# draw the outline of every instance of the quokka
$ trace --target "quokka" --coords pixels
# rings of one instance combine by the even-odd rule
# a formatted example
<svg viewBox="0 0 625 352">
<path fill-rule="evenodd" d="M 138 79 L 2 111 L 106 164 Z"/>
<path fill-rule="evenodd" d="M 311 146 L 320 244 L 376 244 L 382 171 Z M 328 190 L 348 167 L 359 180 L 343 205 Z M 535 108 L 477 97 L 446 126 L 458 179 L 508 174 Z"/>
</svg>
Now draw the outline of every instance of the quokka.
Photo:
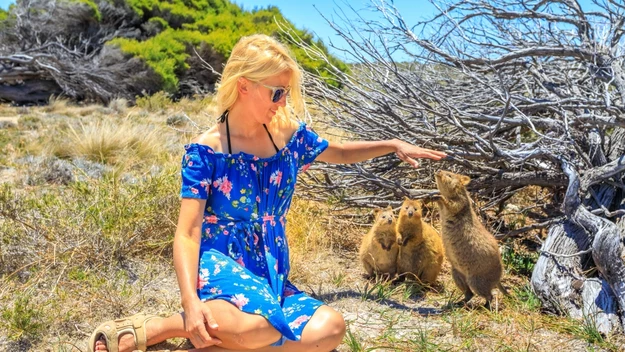
<svg viewBox="0 0 625 352">
<path fill-rule="evenodd" d="M 492 299 L 492 289 L 498 287 L 504 294 L 508 294 L 501 284 L 503 268 L 499 247 L 493 235 L 485 228 L 480 219 L 471 206 L 471 200 L 465 186 L 471 181 L 468 176 L 460 175 L 445 171 L 439 171 L 435 176 L 436 183 L 441 195 L 434 197 L 440 210 L 442 237 L 446 256 L 452 267 L 452 277 L 456 285 L 464 294 L 464 303 L 468 302 L 475 294 L 486 298 L 488 308 Z"/>
<path fill-rule="evenodd" d="M 397 259 L 397 272 L 400 281 L 406 278 L 411 278 L 428 285 L 434 284 L 440 272 L 444 257 L 443 243 L 440 236 L 432 226 L 422 220 L 422 202 L 418 200 L 412 200 L 406 197 L 401 207 L 398 218 L 397 225 L 397 242 L 399 246 L 399 251 Z"/>
<path fill-rule="evenodd" d="M 396 220 L 392 209 L 390 206 L 385 209 L 375 209 L 376 218 L 373 226 L 370 230 L 363 238 L 359 252 L 359 256 L 368 278 L 371 278 L 380 275 L 387 279 L 391 279 L 396 274 L 396 260 L 398 251 L 398 247 L 396 243 Z"/>
</svg>

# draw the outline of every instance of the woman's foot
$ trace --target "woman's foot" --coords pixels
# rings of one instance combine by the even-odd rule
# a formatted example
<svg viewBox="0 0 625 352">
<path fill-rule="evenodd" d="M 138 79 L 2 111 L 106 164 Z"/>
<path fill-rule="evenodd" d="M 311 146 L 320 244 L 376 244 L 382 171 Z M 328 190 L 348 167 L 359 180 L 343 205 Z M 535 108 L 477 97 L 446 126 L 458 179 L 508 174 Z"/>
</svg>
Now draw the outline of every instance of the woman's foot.
<svg viewBox="0 0 625 352">
<path fill-rule="evenodd" d="M 133 335 L 129 333 L 125 333 L 119 337 L 118 346 L 120 352 L 130 351 L 134 351 L 136 347 L 135 346 Z M 104 336 L 101 336 L 99 340 L 97 340 L 93 350 L 103 352 L 108 350 Z"/>
<path fill-rule="evenodd" d="M 135 336 L 129 332 L 124 332 L 118 336 L 118 348 L 119 352 L 131 352 L 136 350 L 139 348 L 135 344 Z M 144 323 L 145 336 L 148 345 L 152 344 L 157 342 L 150 343 L 152 338 L 158 335 L 158 330 L 163 318 L 159 317 L 155 317 L 148 320 Z M 105 338 L 102 334 L 94 344 L 94 351 L 102 352 L 109 351 Z"/>
</svg>

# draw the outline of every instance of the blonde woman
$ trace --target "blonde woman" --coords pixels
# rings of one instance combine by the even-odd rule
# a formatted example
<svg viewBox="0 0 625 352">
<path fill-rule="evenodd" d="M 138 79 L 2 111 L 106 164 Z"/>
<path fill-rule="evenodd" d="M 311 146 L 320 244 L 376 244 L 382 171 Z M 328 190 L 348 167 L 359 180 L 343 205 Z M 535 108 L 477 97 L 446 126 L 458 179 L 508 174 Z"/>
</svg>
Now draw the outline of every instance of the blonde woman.
<svg viewBox="0 0 625 352">
<path fill-rule="evenodd" d="M 187 337 L 201 351 L 330 351 L 340 344 L 345 332 L 345 323 L 341 315 L 330 307 L 300 291 L 289 280 L 289 251 L 285 234 L 286 218 L 298 173 L 304 171 L 315 159 L 330 163 L 353 163 L 394 152 L 402 159 L 416 166 L 415 158 L 442 159 L 445 153 L 420 148 L 398 140 L 334 144 L 322 139 L 311 128 L 290 117 L 287 101 L 296 115 L 303 114 L 304 104 L 301 94 L 301 71 L 285 47 L 274 39 L 263 34 L 240 38 L 224 69 L 216 97 L 219 109 L 219 122 L 186 146 L 182 162 L 181 208 L 174 243 L 174 264 L 180 289 L 183 312 L 167 318 L 140 314 L 100 325 L 92 335 L 89 348 L 99 351 L 144 351 L 146 347 L 172 337 Z"/>
</svg>

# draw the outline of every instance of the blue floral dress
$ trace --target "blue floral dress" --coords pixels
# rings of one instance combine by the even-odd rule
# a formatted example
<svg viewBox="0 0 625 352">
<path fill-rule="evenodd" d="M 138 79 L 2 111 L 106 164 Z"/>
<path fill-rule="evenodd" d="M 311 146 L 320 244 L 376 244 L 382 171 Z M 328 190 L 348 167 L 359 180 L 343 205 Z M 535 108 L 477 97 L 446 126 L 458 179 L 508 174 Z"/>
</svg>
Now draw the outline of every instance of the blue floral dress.
<svg viewBox="0 0 625 352">
<path fill-rule="evenodd" d="M 294 191 L 298 173 L 305 171 L 313 160 L 328 147 L 328 142 L 320 137 L 305 123 L 301 123 L 289 142 L 272 157 L 262 158 L 246 153 L 230 154 L 216 152 L 209 146 L 194 143 L 185 145 L 185 153 L 182 160 L 182 180 L 181 197 L 207 199 L 202 226 L 197 292 L 201 301 L 221 299 L 232 303 L 244 312 L 262 315 L 282 334 L 282 338 L 273 345 L 281 345 L 286 339 L 299 340 L 304 327 L 313 314 L 323 303 L 306 295 L 288 281 L 289 266 L 289 251 L 285 233 L 286 217 Z"/>
</svg>

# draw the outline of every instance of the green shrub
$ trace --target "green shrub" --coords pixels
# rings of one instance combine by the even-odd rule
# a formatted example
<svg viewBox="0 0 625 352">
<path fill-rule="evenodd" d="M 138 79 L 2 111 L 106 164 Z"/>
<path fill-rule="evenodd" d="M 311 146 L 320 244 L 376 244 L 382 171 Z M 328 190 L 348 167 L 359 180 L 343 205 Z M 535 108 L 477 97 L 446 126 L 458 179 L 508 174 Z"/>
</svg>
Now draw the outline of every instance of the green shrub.
<svg viewBox="0 0 625 352">
<path fill-rule="evenodd" d="M 136 103 L 137 106 L 149 112 L 157 112 L 166 109 L 172 102 L 166 92 L 160 91 L 150 96 L 140 97 L 137 98 Z"/>
<path fill-rule="evenodd" d="M 506 244 L 502 245 L 502 258 L 505 268 L 509 271 L 514 274 L 521 275 L 529 277 L 532 274 L 534 266 L 538 258 L 538 253 L 524 252 L 517 251 L 513 248 L 511 242 Z"/>
<path fill-rule="evenodd" d="M 140 16 L 147 19 L 148 23 L 157 23 L 163 30 L 154 36 L 142 41 L 124 38 L 116 38 L 108 43 L 118 45 L 122 51 L 143 59 L 156 72 L 163 78 L 164 84 L 163 89 L 168 92 L 176 92 L 179 78 L 189 67 L 186 61 L 190 54 L 188 46 L 198 47 L 203 42 L 207 44 L 227 60 L 233 47 L 240 37 L 257 33 L 261 33 L 274 36 L 287 43 L 287 39 L 281 32 L 276 22 L 284 23 L 288 26 L 295 28 L 289 21 L 285 19 L 278 8 L 273 6 L 253 11 L 244 11 L 237 5 L 226 0 L 199 0 L 191 2 L 179 0 L 164 2 L 153 0 L 129 0 L 128 4 Z M 294 45 L 290 45 L 290 49 L 303 69 L 327 78 L 331 76 L 326 62 L 310 58 L 304 50 Z M 303 30 L 293 29 L 307 44 L 314 44 L 327 54 L 327 49 L 321 41 L 314 41 L 313 35 Z M 347 66 L 335 58 L 330 56 L 331 63 L 347 72 Z"/>
<path fill-rule="evenodd" d="M 93 18 L 97 20 L 98 22 L 101 21 L 102 17 L 97 4 L 95 3 L 91 0 L 67 0 L 68 2 L 82 4 L 87 6 L 92 9 L 92 14 Z"/>
<path fill-rule="evenodd" d="M 41 335 L 41 330 L 43 326 L 39 318 L 42 314 L 41 310 L 32 302 L 30 293 L 18 293 L 18 297 L 14 301 L 14 305 L 2 307 L 1 315 L 4 327 L 9 331 L 9 338 L 15 340 L 26 338 L 35 338 Z"/>
</svg>

